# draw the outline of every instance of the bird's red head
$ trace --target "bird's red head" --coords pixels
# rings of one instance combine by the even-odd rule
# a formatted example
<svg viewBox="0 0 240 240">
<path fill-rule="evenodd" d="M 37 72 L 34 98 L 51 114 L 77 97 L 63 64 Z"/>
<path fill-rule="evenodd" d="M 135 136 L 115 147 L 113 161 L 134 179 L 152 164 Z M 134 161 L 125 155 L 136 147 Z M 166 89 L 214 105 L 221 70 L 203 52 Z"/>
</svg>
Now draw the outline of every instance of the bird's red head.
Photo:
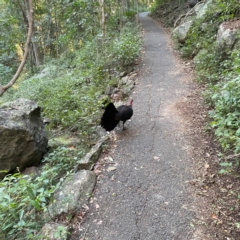
<svg viewBox="0 0 240 240">
<path fill-rule="evenodd" d="M 130 101 L 130 106 L 132 106 L 133 100 L 133 98 L 131 98 Z"/>
</svg>

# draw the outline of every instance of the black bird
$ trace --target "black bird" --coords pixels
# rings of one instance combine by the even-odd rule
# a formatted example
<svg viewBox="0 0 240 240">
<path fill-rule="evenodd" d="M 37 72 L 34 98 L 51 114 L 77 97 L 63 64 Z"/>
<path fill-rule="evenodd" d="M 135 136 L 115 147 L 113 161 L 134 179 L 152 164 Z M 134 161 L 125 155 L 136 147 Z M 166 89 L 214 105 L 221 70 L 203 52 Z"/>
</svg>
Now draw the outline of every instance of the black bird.
<svg viewBox="0 0 240 240">
<path fill-rule="evenodd" d="M 201 1 L 202 0 L 189 0 L 188 2 L 188 6 L 191 8 L 193 8 L 197 3 Z"/>
<path fill-rule="evenodd" d="M 105 109 L 105 111 L 101 119 L 101 126 L 107 131 L 112 131 L 118 124 L 121 120 L 123 123 L 123 131 L 125 122 L 131 118 L 133 114 L 132 104 L 133 100 L 132 98 L 130 101 L 130 105 L 122 105 L 116 108 L 113 103 L 109 103 Z"/>
</svg>

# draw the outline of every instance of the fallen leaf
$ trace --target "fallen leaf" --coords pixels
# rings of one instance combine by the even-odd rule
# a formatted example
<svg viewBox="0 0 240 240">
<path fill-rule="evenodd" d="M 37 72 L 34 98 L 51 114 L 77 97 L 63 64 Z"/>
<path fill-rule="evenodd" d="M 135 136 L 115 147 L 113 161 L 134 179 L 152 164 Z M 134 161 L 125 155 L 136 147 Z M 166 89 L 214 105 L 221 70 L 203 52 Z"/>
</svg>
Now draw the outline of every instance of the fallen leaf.
<svg viewBox="0 0 240 240">
<path fill-rule="evenodd" d="M 103 172 L 97 169 L 94 169 L 93 172 L 97 175 L 101 173 Z"/>
<path fill-rule="evenodd" d="M 98 225 L 102 224 L 102 220 L 101 220 L 97 223 Z"/>
<path fill-rule="evenodd" d="M 204 165 L 205 169 L 208 169 L 210 167 L 208 163 L 205 163 Z"/>
<path fill-rule="evenodd" d="M 158 161 L 159 159 L 160 161 L 160 158 L 156 156 L 154 156 L 153 159 Z"/>
<path fill-rule="evenodd" d="M 115 168 L 117 167 L 111 166 L 109 168 L 108 166 L 107 172 L 113 171 L 117 169 Z"/>
<path fill-rule="evenodd" d="M 218 217 L 214 214 L 212 212 L 211 217 L 213 219 L 218 219 Z"/>
</svg>

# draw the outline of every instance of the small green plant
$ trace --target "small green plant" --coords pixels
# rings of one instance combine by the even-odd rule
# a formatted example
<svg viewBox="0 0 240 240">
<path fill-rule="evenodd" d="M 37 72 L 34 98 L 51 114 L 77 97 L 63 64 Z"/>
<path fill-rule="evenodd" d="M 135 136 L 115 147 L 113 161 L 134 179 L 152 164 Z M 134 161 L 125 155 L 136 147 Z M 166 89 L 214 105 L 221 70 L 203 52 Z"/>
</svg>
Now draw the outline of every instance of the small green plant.
<svg viewBox="0 0 240 240">
<path fill-rule="evenodd" d="M 67 238 L 68 232 L 63 226 L 58 226 L 57 231 L 54 235 L 55 238 L 58 239 L 66 239 Z"/>
<path fill-rule="evenodd" d="M 7 84 L 10 80 L 13 73 L 13 69 L 0 63 L 0 85 L 4 85 Z"/>
<path fill-rule="evenodd" d="M 232 163 L 230 162 L 224 162 L 220 163 L 220 166 L 223 167 L 219 172 L 219 174 L 226 174 L 230 172 L 231 172 L 232 168 Z"/>
</svg>

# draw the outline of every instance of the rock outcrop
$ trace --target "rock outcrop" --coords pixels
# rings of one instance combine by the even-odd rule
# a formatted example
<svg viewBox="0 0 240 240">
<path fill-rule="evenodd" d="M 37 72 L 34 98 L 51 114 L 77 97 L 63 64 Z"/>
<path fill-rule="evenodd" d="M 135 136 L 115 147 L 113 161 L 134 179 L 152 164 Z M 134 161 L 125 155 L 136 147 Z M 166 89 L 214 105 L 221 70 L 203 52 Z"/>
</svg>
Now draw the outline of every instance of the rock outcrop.
<svg viewBox="0 0 240 240">
<path fill-rule="evenodd" d="M 187 34 L 189 31 L 190 27 L 191 27 L 193 22 L 191 20 L 189 21 L 184 23 L 174 29 L 172 33 L 174 38 L 175 39 L 179 42 L 184 42 L 187 36 Z"/>
<path fill-rule="evenodd" d="M 41 160 L 46 150 L 48 143 L 48 141 L 43 121 L 41 117 L 41 110 L 39 106 L 34 102 L 30 100 L 26 99 L 19 99 L 12 102 L 6 103 L 0 107 L 0 134 L 1 138 L 0 145 L 0 178 L 4 177 L 7 173 L 13 171 L 17 168 L 21 170 L 28 166 L 32 166 L 38 164 Z"/>
<path fill-rule="evenodd" d="M 53 220 L 57 216 L 64 214 L 72 214 L 76 213 L 80 208 L 81 210 L 82 205 L 87 203 L 87 201 L 91 195 L 93 190 L 96 183 L 96 176 L 94 172 L 87 170 L 82 170 L 77 172 L 73 175 L 65 180 L 63 184 L 60 189 L 55 192 L 53 198 L 53 203 L 49 205 L 48 210 L 48 214 L 45 216 L 47 220 L 52 218 Z"/>
<path fill-rule="evenodd" d="M 219 26 L 216 43 L 216 52 L 217 58 L 219 58 L 221 60 L 227 59 L 229 57 L 230 53 L 230 51 L 233 51 L 235 49 L 239 49 L 240 47 L 240 37 L 239 39 L 240 31 L 240 20 L 235 20 L 237 21 L 228 21 L 224 22 Z"/>
</svg>

